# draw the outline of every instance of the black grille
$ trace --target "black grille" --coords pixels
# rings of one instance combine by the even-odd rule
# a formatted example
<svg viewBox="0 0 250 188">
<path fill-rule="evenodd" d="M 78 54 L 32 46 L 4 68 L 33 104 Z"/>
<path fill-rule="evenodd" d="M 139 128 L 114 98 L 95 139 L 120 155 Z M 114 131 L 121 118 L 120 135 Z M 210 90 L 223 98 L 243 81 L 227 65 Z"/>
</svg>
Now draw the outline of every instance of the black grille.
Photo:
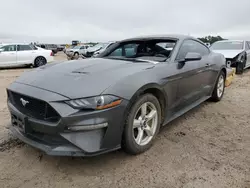
<svg viewBox="0 0 250 188">
<path fill-rule="evenodd" d="M 36 141 L 37 141 L 41 142 L 47 145 L 54 145 L 69 144 L 69 142 L 65 139 L 59 135 L 51 134 L 40 133 L 38 132 L 32 131 L 31 133 L 27 134 L 28 137 Z"/>
<path fill-rule="evenodd" d="M 91 57 L 94 53 L 95 52 L 87 52 L 86 55 L 87 57 Z"/>
<path fill-rule="evenodd" d="M 60 116 L 59 115 L 49 104 L 44 101 L 23 95 L 15 92 L 9 91 L 8 92 L 8 100 L 22 113 L 28 116 L 36 119 L 43 120 L 51 122 L 55 122 L 59 120 Z M 26 105 L 22 104 L 26 102 Z"/>
</svg>

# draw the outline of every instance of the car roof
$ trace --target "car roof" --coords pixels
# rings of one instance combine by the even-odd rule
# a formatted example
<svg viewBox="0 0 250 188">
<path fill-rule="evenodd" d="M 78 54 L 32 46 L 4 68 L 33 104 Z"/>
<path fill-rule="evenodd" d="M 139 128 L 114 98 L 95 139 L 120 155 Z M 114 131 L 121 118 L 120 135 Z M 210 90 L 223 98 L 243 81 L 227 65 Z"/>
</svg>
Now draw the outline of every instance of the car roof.
<svg viewBox="0 0 250 188">
<path fill-rule="evenodd" d="M 222 42 L 220 43 L 225 42 L 244 42 L 244 40 L 230 40 L 226 39 L 228 40 L 224 40 L 216 41 L 217 42 Z"/>
<path fill-rule="evenodd" d="M 169 34 L 167 35 L 147 35 L 135 37 L 134 38 L 130 38 L 120 41 L 123 42 L 124 42 L 132 40 L 146 40 L 153 39 L 151 40 L 158 39 L 165 39 L 180 40 L 189 39 L 193 39 L 197 40 L 197 39 L 188 35 L 174 34 Z"/>
</svg>

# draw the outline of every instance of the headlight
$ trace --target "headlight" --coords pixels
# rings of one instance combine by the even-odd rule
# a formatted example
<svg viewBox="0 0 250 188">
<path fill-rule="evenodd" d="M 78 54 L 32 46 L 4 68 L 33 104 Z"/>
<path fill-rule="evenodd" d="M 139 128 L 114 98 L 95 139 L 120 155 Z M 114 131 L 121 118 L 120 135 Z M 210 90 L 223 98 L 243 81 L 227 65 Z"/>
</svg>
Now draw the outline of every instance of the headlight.
<svg viewBox="0 0 250 188">
<path fill-rule="evenodd" d="M 65 101 L 67 104 L 76 109 L 90 109 L 99 110 L 114 107 L 120 104 L 122 101 L 121 99 L 115 96 L 109 95 L 102 95 L 104 96 L 99 96 L 87 98 L 77 99 L 72 100 L 68 101 Z"/>
</svg>

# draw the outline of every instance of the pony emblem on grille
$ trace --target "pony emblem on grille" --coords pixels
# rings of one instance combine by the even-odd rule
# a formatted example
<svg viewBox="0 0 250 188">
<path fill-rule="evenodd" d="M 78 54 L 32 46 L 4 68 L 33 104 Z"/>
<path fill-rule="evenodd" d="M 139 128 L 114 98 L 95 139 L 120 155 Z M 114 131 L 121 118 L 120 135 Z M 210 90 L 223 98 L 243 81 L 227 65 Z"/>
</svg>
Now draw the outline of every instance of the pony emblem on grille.
<svg viewBox="0 0 250 188">
<path fill-rule="evenodd" d="M 20 100 L 23 106 L 25 107 L 25 106 L 30 102 L 23 99 L 24 98 L 20 98 Z"/>
</svg>

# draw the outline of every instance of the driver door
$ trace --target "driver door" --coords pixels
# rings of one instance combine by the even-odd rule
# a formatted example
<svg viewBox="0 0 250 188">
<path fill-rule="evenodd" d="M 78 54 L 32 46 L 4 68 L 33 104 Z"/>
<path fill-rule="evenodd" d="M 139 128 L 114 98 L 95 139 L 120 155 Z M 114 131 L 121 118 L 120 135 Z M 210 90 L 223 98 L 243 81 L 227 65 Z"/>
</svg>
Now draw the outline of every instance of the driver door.
<svg viewBox="0 0 250 188">
<path fill-rule="evenodd" d="M 0 48 L 1 49 L 0 56 L 0 66 L 8 66 L 15 65 L 16 63 L 16 45 L 6 45 Z"/>
<path fill-rule="evenodd" d="M 200 43 L 194 40 L 185 40 L 180 48 L 176 58 L 177 68 L 177 73 L 179 80 L 177 93 L 176 100 L 176 109 L 174 110 L 178 111 L 187 107 L 188 107 L 197 101 L 207 96 L 208 94 L 206 90 L 206 87 L 208 83 L 207 79 L 209 78 L 209 72 L 206 65 L 206 58 L 204 58 L 204 54 L 201 54 L 201 52 L 199 48 L 200 47 Z M 188 52 L 192 52 L 199 53 L 202 57 L 202 59 L 200 60 L 189 61 L 184 63 L 179 63 L 180 60 L 184 60 Z"/>
</svg>

